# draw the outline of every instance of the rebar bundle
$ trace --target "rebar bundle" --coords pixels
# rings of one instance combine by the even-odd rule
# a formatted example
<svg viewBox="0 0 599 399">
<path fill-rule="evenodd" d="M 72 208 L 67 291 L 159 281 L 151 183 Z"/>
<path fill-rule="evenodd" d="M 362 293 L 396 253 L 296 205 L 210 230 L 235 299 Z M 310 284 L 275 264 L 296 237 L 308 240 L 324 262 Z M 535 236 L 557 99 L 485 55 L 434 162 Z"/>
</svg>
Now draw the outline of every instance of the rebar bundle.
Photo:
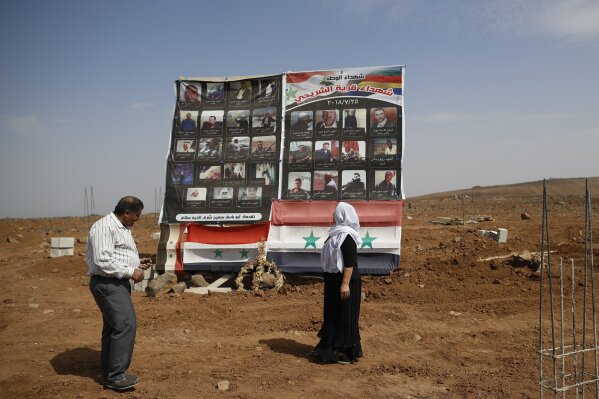
<svg viewBox="0 0 599 399">
<path fill-rule="evenodd" d="M 555 266 L 551 263 L 550 234 L 547 201 L 546 181 L 543 182 L 543 202 L 541 236 L 540 293 L 539 303 L 539 382 L 541 399 L 548 390 L 556 399 L 559 394 L 561 398 L 571 397 L 580 398 L 587 396 L 599 398 L 599 372 L 596 319 L 594 272 L 592 241 L 592 209 L 588 178 L 586 181 L 584 229 L 584 268 L 582 272 L 582 281 L 577 281 L 574 259 L 570 259 L 570 271 L 564 271 L 563 259 L 559 258 L 559 267 L 556 275 Z M 582 304 L 577 304 L 576 299 L 582 288 Z M 550 325 L 544 329 L 543 323 L 548 316 Z M 553 287 L 553 279 L 559 279 L 559 287 Z M 544 309 L 544 300 L 548 300 L 549 310 Z M 569 287 L 565 287 L 568 277 L 570 281 Z M 547 278 L 547 288 L 544 284 L 545 274 Z M 544 348 L 544 342 L 549 342 L 548 346 Z M 570 293 L 564 292 L 569 289 Z"/>
</svg>

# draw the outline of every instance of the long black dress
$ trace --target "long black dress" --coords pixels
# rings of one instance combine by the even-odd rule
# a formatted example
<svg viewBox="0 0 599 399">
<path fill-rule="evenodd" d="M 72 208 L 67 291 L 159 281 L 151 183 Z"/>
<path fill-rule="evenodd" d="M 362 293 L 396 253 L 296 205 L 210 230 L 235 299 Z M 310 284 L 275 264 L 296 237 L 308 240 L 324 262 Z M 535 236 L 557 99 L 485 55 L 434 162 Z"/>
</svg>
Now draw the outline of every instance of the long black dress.
<svg viewBox="0 0 599 399">
<path fill-rule="evenodd" d="M 352 274 L 349 285 L 350 291 L 350 296 L 348 300 L 342 300 L 340 295 L 343 273 L 324 273 L 324 291 L 323 324 L 317 336 L 321 339 L 314 351 L 314 355 L 317 359 L 326 363 L 336 363 L 342 360 L 357 361 L 362 355 L 361 341 L 359 330 L 359 320 L 361 297 L 361 280 L 357 262 L 357 246 L 354 240 L 348 234 L 341 247 L 344 265 L 353 266 Z"/>
</svg>

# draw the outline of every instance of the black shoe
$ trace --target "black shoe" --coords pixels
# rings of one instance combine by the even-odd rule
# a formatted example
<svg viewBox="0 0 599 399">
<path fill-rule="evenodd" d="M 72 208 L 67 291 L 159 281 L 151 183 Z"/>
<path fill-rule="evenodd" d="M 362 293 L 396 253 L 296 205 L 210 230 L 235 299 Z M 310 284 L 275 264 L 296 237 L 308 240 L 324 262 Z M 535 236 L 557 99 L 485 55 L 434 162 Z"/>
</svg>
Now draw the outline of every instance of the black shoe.
<svg viewBox="0 0 599 399">
<path fill-rule="evenodd" d="M 342 354 L 339 354 L 337 361 L 338 364 L 351 364 L 352 362 L 346 354 L 340 353 Z"/>
<path fill-rule="evenodd" d="M 105 388 L 113 389 L 118 391 L 122 391 L 130 389 L 137 385 L 138 381 L 137 376 L 134 374 L 123 373 L 122 375 L 111 381 L 104 384 Z"/>
</svg>

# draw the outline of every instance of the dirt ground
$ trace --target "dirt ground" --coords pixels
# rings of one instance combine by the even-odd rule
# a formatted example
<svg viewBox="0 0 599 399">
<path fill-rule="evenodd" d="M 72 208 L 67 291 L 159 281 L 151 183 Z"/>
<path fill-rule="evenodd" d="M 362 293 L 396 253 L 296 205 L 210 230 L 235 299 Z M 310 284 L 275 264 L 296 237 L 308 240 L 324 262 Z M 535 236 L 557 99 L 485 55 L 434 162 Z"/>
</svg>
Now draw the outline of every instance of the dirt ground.
<svg viewBox="0 0 599 399">
<path fill-rule="evenodd" d="M 0 219 L 0 398 L 464 398 L 538 398 L 538 363 L 539 278 L 529 269 L 508 260 L 478 261 L 485 257 L 508 255 L 522 250 L 540 251 L 541 197 L 456 199 L 445 198 L 414 200 L 404 214 L 401 267 L 389 276 L 364 276 L 361 330 L 365 358 L 353 365 L 319 365 L 309 358 L 321 321 L 323 285 L 319 279 L 288 276 L 282 291 L 259 296 L 249 293 L 218 294 L 203 296 L 187 293 L 150 298 L 139 292 L 132 293 L 138 319 L 138 333 L 131 370 L 138 374 L 141 382 L 134 391 L 118 393 L 105 389 L 98 383 L 101 317 L 89 291 L 84 253 L 86 244 L 76 244 L 74 257 L 48 258 L 47 243 L 51 236 L 85 237 L 92 221 L 85 218 Z M 554 196 L 549 199 L 552 249 L 557 251 L 554 257 L 574 258 L 581 276 L 584 252 L 584 202 L 582 196 Z M 133 229 L 140 253 L 155 254 L 156 243 L 150 233 L 157 231 L 155 215 L 145 215 Z M 463 226 L 442 226 L 428 223 L 435 216 L 492 216 L 494 220 Z M 500 244 L 477 235 L 475 230 L 501 228 L 509 229 L 508 243 Z M 221 392 L 216 385 L 226 379 L 230 389 Z M 594 199 L 596 221 L 599 201 Z M 593 237 L 599 237 L 599 228 L 594 227 Z M 523 211 L 532 217 L 521 221 Z M 595 242 L 595 258 L 599 252 L 599 243 Z M 19 242 L 7 242 L 10 235 Z"/>
</svg>

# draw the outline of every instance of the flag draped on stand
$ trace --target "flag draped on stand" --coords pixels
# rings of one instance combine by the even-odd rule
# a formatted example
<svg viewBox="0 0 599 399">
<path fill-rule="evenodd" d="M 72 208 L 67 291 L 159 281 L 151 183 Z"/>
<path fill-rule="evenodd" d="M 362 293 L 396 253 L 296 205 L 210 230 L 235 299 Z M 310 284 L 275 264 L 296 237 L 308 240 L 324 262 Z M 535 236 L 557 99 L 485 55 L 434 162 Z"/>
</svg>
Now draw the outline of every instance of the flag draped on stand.
<svg viewBox="0 0 599 399">
<path fill-rule="evenodd" d="M 273 201 L 272 218 L 268 244 L 268 257 L 274 260 L 281 269 L 286 272 L 320 272 L 320 251 L 328 235 L 328 230 L 333 224 L 333 213 L 338 201 L 315 201 L 309 202 Z M 388 274 L 398 266 L 400 254 L 401 220 L 403 201 L 385 201 L 353 202 L 349 201 L 356 209 L 361 224 L 360 233 L 363 242 L 358 251 L 358 262 L 361 272 L 369 274 Z"/>
<path fill-rule="evenodd" d="M 270 225 L 267 221 L 251 225 L 241 225 L 225 227 L 190 224 L 187 228 L 187 237 L 182 246 L 183 252 L 183 263 L 186 271 L 204 269 L 209 268 L 214 271 L 236 271 L 243 264 L 257 255 L 259 242 L 268 238 Z"/>
</svg>

